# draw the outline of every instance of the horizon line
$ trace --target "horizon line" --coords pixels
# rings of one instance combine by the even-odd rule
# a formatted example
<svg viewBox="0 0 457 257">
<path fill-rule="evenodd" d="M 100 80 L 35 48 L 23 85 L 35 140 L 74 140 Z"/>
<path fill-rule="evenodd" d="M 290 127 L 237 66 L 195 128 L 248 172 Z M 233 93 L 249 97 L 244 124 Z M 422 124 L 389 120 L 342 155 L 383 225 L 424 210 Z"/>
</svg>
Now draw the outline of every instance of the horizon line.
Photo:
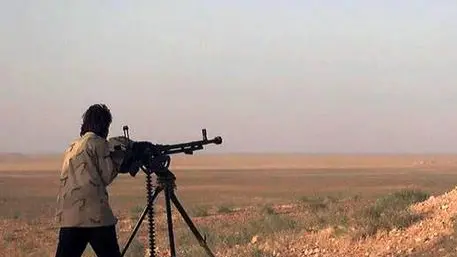
<svg viewBox="0 0 457 257">
<path fill-rule="evenodd" d="M 377 151 L 369 152 L 295 152 L 291 151 L 291 152 L 286 151 L 274 152 L 250 151 L 223 152 L 215 152 L 195 151 L 194 155 L 252 155 L 309 155 L 338 155 L 342 156 L 353 155 L 360 155 L 364 156 L 373 155 L 433 155 L 457 155 L 457 152 L 375 152 Z M 0 152 L 0 156 L 8 155 L 13 156 L 48 156 L 63 155 L 63 152 L 32 152 L 28 153 L 24 152 Z M 188 155 L 183 153 L 177 155 L 186 156 Z"/>
</svg>

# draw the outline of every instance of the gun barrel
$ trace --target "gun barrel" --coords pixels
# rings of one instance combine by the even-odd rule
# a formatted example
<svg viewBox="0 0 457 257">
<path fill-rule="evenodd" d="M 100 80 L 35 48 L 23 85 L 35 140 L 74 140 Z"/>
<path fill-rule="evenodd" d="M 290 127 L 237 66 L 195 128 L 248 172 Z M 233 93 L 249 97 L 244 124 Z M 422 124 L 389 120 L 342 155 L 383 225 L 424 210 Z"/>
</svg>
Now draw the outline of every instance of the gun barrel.
<svg viewBox="0 0 457 257">
<path fill-rule="evenodd" d="M 161 145 L 156 145 L 157 149 L 160 154 L 174 154 L 178 153 L 193 154 L 194 151 L 198 150 L 202 150 L 204 145 L 212 144 L 216 144 L 218 145 L 222 143 L 222 138 L 219 136 L 209 140 L 207 139 L 197 141 L 193 141 L 184 143 L 177 144 Z"/>
</svg>

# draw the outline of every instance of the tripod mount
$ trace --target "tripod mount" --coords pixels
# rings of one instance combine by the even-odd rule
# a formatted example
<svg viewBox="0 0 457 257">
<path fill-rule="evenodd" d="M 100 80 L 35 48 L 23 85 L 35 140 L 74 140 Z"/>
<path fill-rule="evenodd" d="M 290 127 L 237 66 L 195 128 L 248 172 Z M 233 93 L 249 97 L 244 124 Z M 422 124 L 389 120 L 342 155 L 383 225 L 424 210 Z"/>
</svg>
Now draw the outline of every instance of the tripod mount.
<svg viewBox="0 0 457 257">
<path fill-rule="evenodd" d="M 156 257 L 155 227 L 154 218 L 154 203 L 157 199 L 158 195 L 163 192 L 165 198 L 166 212 L 168 231 L 168 237 L 171 257 L 176 257 L 176 249 L 172 218 L 172 204 L 174 205 L 189 228 L 198 241 L 201 247 L 203 247 L 209 257 L 215 257 L 208 245 L 205 237 L 203 237 L 183 207 L 175 193 L 176 187 L 176 177 L 169 168 L 171 160 L 170 154 L 182 153 L 187 154 L 192 154 L 196 150 L 202 150 L 204 145 L 211 144 L 222 144 L 222 138 L 218 137 L 208 140 L 205 128 L 202 130 L 203 140 L 171 145 L 154 145 L 154 149 L 150 149 L 150 158 L 143 161 L 141 168 L 146 175 L 146 185 L 147 203 L 128 240 L 120 256 L 124 256 L 147 215 L 148 220 L 149 252 L 151 257 Z M 152 176 L 153 172 L 157 176 L 157 183 L 155 189 L 152 181 Z M 128 126 L 123 126 L 124 134 L 128 139 Z"/>
</svg>

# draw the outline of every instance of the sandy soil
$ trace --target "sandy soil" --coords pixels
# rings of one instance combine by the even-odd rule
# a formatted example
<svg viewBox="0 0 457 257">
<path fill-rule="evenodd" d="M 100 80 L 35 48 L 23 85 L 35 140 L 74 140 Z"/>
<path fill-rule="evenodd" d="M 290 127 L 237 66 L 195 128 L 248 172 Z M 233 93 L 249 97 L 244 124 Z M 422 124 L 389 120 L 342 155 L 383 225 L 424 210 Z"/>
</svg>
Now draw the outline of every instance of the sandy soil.
<svg viewBox="0 0 457 257">
<path fill-rule="evenodd" d="M 410 208 L 414 211 L 427 216 L 422 221 L 406 229 L 383 232 L 361 241 L 353 241 L 344 237 L 336 237 L 331 228 L 314 233 L 288 234 L 278 234 L 273 237 L 253 238 L 251 244 L 218 251 L 218 256 L 252 256 L 246 254 L 254 248 L 262 249 L 264 256 L 333 256 L 337 257 L 350 256 L 414 256 L 457 256 L 457 243 L 452 241 L 455 233 L 453 220 L 457 212 L 457 191 L 453 185 L 457 183 L 457 156 L 447 155 L 406 155 L 400 156 L 378 155 L 347 155 L 343 156 L 317 155 L 205 155 L 181 156 L 175 155 L 173 166 L 180 178 L 178 193 L 189 211 L 194 204 L 204 203 L 216 208 L 231 202 L 242 203 L 244 207 L 233 213 L 210 215 L 193 219 L 200 226 L 222 226 L 219 224 L 241 224 L 257 215 L 249 206 L 270 203 L 281 212 L 298 216 L 305 215 L 293 206 L 277 202 L 317 192 L 361 192 L 365 194 L 386 192 L 407 187 L 416 187 L 438 192 L 446 191 Z M 0 219 L 2 230 L 0 234 L 0 257 L 4 252 L 9 256 L 49 256 L 55 246 L 56 229 L 51 218 L 55 195 L 56 178 L 60 165 L 60 156 L 37 156 L 1 155 L 0 162 L 0 212 L 5 218 Z M 122 243 L 133 222 L 129 218 L 132 208 L 143 206 L 142 197 L 144 193 L 143 179 L 122 177 L 112 188 L 115 209 L 120 211 L 122 219 L 120 230 L 125 230 L 122 235 Z"/>
</svg>

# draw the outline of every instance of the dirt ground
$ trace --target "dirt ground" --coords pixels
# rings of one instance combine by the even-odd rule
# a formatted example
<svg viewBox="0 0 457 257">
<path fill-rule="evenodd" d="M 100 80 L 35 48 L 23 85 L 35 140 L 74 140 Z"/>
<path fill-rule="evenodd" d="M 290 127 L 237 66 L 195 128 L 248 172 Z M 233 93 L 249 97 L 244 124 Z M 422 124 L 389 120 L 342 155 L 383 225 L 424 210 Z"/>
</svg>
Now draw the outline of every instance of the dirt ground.
<svg viewBox="0 0 457 257">
<path fill-rule="evenodd" d="M 172 169 L 177 177 L 177 195 L 199 229 L 208 234 L 210 247 L 220 256 L 455 256 L 457 244 L 453 242 L 452 216 L 456 210 L 449 199 L 457 182 L 457 156 L 447 155 L 428 156 L 424 155 L 346 155 L 197 155 L 173 157 Z M 60 156 L 38 156 L 4 155 L 0 157 L 0 219 L 2 231 L 0 237 L 0 256 L 53 256 L 56 244 L 57 227 L 52 223 L 60 163 Z M 430 215 L 428 219 L 423 219 L 421 224 L 429 224 L 431 233 L 428 239 L 408 236 L 401 230 L 386 235 L 378 234 L 358 242 L 343 237 L 337 237 L 327 229 L 310 232 L 305 222 L 310 214 L 299 205 L 302 198 L 313 196 L 335 197 L 339 199 L 362 198 L 354 207 L 361 206 L 378 197 L 404 189 L 420 189 L 434 196 L 434 201 L 424 205 Z M 120 176 L 110 188 L 112 206 L 121 221 L 118 225 L 119 239 L 122 248 L 145 204 L 145 184 L 144 173 L 134 178 L 127 175 Z M 182 256 L 206 256 L 178 215 L 174 212 L 177 246 Z M 160 252 L 168 246 L 162 196 L 157 203 L 157 242 Z M 129 256 L 144 256 L 147 246 L 147 225 L 145 222 L 128 252 Z M 398 250 L 401 241 L 408 242 L 410 248 Z M 411 233 L 419 233 L 418 224 L 409 227 Z M 448 191 L 446 200 L 439 200 Z M 90 256 L 91 251 L 88 247 L 86 256 Z M 448 211 L 447 216 L 439 211 Z M 386 251 L 387 247 L 396 251 Z"/>
</svg>

